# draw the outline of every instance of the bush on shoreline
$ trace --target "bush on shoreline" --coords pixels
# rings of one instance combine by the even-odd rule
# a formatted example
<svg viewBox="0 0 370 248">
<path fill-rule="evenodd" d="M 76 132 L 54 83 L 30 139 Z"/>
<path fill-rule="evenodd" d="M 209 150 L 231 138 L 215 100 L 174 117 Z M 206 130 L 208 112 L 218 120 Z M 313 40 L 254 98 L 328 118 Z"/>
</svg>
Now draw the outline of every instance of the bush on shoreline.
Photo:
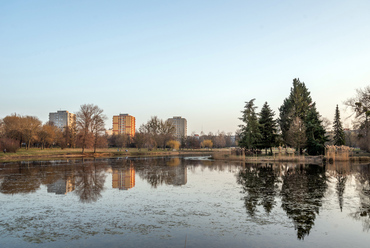
<svg viewBox="0 0 370 248">
<path fill-rule="evenodd" d="M 19 145 L 17 141 L 13 139 L 7 138 L 0 138 L 0 148 L 1 152 L 7 152 L 16 153 L 19 148 Z"/>
</svg>

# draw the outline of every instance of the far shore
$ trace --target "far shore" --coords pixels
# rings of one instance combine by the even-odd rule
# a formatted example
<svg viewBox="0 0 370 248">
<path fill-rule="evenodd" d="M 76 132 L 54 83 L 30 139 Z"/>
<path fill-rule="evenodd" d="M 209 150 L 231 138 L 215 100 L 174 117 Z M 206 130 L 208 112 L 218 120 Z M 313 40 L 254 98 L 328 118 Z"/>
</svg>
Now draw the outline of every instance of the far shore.
<svg viewBox="0 0 370 248">
<path fill-rule="evenodd" d="M 143 149 L 139 150 L 136 148 L 111 148 L 97 149 L 95 153 L 94 153 L 93 149 L 85 149 L 83 154 L 81 148 L 68 148 L 64 149 L 58 148 L 49 148 L 43 149 L 37 148 L 33 148 L 27 149 L 23 148 L 14 153 L 0 153 L 0 162 L 22 161 L 25 160 L 38 160 L 63 159 L 82 158 L 125 157 L 143 157 L 168 156 L 191 155 L 198 155 L 202 156 L 211 155 L 214 151 L 207 149 L 189 149 L 179 150 L 157 149 L 153 150 Z"/>
<path fill-rule="evenodd" d="M 318 156 L 295 156 L 291 154 L 280 156 L 276 154 L 273 156 L 264 155 L 254 156 L 241 156 L 231 155 L 230 148 L 218 149 L 209 149 L 205 148 L 199 149 L 183 149 L 179 150 L 159 149 L 150 150 L 146 149 L 139 150 L 136 148 L 111 148 L 97 149 L 95 153 L 94 153 L 93 149 L 86 149 L 83 154 L 81 148 L 68 148 L 64 149 L 58 148 L 48 148 L 44 149 L 36 148 L 27 149 L 23 148 L 14 153 L 0 153 L 0 162 L 30 161 L 35 160 L 71 159 L 86 158 L 99 158 L 122 157 L 148 157 L 171 156 L 210 156 L 210 159 L 229 161 L 239 161 L 248 163 L 265 162 L 288 162 L 311 163 L 317 164 L 322 162 L 326 159 L 324 155 Z M 370 162 L 370 156 L 367 154 L 361 154 L 359 155 L 350 157 L 345 161 L 356 162 Z M 343 161 L 343 160 L 338 159 L 335 161 Z"/>
</svg>

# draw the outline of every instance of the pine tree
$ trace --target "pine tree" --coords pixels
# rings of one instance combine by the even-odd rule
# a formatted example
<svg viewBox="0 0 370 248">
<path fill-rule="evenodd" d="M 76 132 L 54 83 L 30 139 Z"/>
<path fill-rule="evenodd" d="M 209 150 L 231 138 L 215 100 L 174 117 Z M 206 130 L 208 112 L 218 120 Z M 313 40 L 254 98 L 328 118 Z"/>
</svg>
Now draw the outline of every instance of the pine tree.
<svg viewBox="0 0 370 248">
<path fill-rule="evenodd" d="M 242 120 L 245 124 L 244 125 L 240 125 L 241 130 L 240 135 L 239 146 L 245 149 L 249 149 L 253 150 L 257 149 L 261 139 L 261 135 L 260 133 L 258 120 L 255 111 L 257 107 L 254 104 L 255 99 L 253 99 L 248 102 L 246 102 L 246 104 L 243 111 L 242 110 L 243 116 L 238 119 Z"/>
<path fill-rule="evenodd" d="M 293 147 L 302 154 L 302 148 L 305 146 L 307 138 L 306 137 L 306 128 L 303 121 L 300 117 L 295 117 L 292 122 L 290 128 L 287 132 L 286 138 L 286 142 L 289 146 Z"/>
<path fill-rule="evenodd" d="M 309 106 L 313 103 L 311 98 L 310 93 L 306 87 L 304 82 L 300 82 L 300 80 L 295 78 L 293 81 L 293 86 L 290 93 L 289 97 L 285 99 L 283 105 L 279 109 L 280 112 L 279 117 L 279 121 L 280 128 L 282 132 L 282 136 L 285 143 L 287 142 L 287 133 L 291 125 L 293 120 L 295 120 L 295 117 L 299 117 L 301 120 L 305 120 Z"/>
<path fill-rule="evenodd" d="M 305 119 L 306 132 L 306 136 L 307 140 L 306 143 L 307 153 L 310 155 L 320 155 L 324 154 L 325 150 L 325 142 L 328 141 L 326 134 L 325 128 L 323 127 L 319 112 L 317 111 L 315 103 L 308 109 L 307 115 Z"/>
<path fill-rule="evenodd" d="M 272 148 L 274 145 L 275 147 L 277 134 L 276 122 L 273 118 L 275 114 L 270 108 L 267 102 L 266 101 L 259 114 L 259 128 L 261 135 L 260 148 L 265 149 L 267 154 L 267 149 L 270 148 L 270 152 L 272 153 Z"/>
<path fill-rule="evenodd" d="M 338 146 L 345 145 L 345 135 L 343 130 L 342 125 L 340 118 L 340 114 L 339 109 L 337 104 L 336 108 L 334 120 L 333 126 L 334 132 L 334 145 Z"/>
</svg>

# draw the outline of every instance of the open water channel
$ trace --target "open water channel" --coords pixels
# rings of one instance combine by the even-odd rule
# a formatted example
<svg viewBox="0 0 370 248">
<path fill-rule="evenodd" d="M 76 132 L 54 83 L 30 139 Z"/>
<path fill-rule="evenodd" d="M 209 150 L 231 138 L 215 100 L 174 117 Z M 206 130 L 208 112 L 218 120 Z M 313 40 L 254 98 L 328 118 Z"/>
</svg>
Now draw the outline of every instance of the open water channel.
<svg viewBox="0 0 370 248">
<path fill-rule="evenodd" d="M 179 158 L 123 158 L 88 160 L 67 160 L 40 162 L 0 163 L 0 247 L 274 247 L 370 247 L 370 165 L 341 164 L 315 165 L 304 165 L 288 163 L 273 164 L 269 163 L 247 164 L 239 162 L 223 162 L 191 157 Z"/>
</svg>

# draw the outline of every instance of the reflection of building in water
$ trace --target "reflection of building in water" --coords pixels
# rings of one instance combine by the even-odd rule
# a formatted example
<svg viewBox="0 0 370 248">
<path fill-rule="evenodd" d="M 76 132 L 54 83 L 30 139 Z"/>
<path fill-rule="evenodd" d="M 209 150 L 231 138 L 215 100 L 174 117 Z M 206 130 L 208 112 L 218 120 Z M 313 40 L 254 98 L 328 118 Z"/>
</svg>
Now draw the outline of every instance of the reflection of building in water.
<svg viewBox="0 0 370 248">
<path fill-rule="evenodd" d="M 171 158 L 166 164 L 172 167 L 167 168 L 169 177 L 168 176 L 167 184 L 172 185 L 185 185 L 187 182 L 187 170 L 185 166 L 180 166 L 181 164 L 181 162 L 179 158 Z"/>
<path fill-rule="evenodd" d="M 47 192 L 49 193 L 62 194 L 66 194 L 73 191 L 75 188 L 73 183 L 71 179 L 66 179 L 68 180 L 62 179 L 60 179 L 55 182 L 55 183 L 47 185 Z"/>
<path fill-rule="evenodd" d="M 121 190 L 127 190 L 134 187 L 135 185 L 135 170 L 133 166 L 129 166 L 131 167 L 115 168 L 113 168 L 112 177 L 112 188 L 118 188 Z"/>
<path fill-rule="evenodd" d="M 187 167 L 181 164 L 180 160 L 177 158 L 173 158 L 173 159 L 166 161 L 167 166 L 162 166 L 157 164 L 153 164 L 142 169 L 137 171 L 140 177 L 146 180 L 150 183 L 152 187 L 156 188 L 158 186 L 163 184 L 170 185 L 179 186 L 187 184 Z"/>
<path fill-rule="evenodd" d="M 174 168 L 174 174 L 172 178 L 173 179 L 169 181 L 168 184 L 171 184 L 176 186 L 185 185 L 187 182 L 187 168 L 184 166 L 179 166 Z"/>
</svg>

